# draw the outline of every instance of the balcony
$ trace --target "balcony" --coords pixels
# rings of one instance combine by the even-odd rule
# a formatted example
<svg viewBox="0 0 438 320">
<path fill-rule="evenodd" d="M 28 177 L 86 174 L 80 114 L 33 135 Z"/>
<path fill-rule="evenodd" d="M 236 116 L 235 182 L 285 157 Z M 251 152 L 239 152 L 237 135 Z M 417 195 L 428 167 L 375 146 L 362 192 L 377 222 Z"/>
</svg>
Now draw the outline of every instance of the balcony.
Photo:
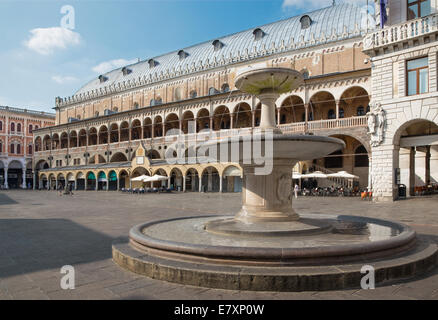
<svg viewBox="0 0 438 320">
<path fill-rule="evenodd" d="M 363 49 L 365 52 L 375 50 L 397 44 L 401 42 L 415 39 L 438 31 L 438 14 L 434 14 L 411 20 L 395 25 L 389 26 L 368 34 L 364 39 Z"/>
<path fill-rule="evenodd" d="M 367 128 L 367 116 L 356 116 L 346 118 L 317 120 L 313 121 L 292 123 L 286 124 L 282 124 L 278 126 L 284 133 L 295 134 L 302 134 L 306 132 L 310 132 L 318 134 L 318 131 L 343 129 L 352 128 Z M 180 136 L 178 135 L 169 136 L 143 139 L 142 139 L 145 143 L 150 145 L 169 144 L 177 141 Z M 229 129 L 217 131 L 213 131 L 222 137 L 250 134 L 255 128 L 239 128 L 237 129 Z M 211 138 L 210 131 L 188 134 L 184 138 L 186 142 L 197 141 L 204 141 Z M 98 144 L 96 145 L 91 145 L 87 147 L 83 146 L 79 147 L 71 147 L 69 152 L 85 152 L 86 149 L 89 152 L 97 151 L 108 144 Z M 110 143 L 110 149 L 125 149 L 132 146 L 132 143 L 142 141 L 139 139 L 136 140 Z M 35 155 L 41 155 L 52 152 L 55 154 L 61 154 L 67 151 L 67 148 L 59 149 L 37 151 Z"/>
</svg>

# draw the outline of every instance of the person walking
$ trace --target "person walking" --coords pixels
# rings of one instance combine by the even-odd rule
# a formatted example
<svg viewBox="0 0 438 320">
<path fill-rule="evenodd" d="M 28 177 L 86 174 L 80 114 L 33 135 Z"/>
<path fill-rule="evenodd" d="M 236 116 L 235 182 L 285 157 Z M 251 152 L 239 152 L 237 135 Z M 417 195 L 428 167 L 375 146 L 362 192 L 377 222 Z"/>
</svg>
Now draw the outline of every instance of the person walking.
<svg viewBox="0 0 438 320">
<path fill-rule="evenodd" d="M 294 187 L 294 193 L 296 199 L 298 196 L 299 187 L 296 183 Z"/>
<path fill-rule="evenodd" d="M 70 183 L 68 186 L 69 193 L 72 197 L 73 195 L 73 183 Z"/>
<path fill-rule="evenodd" d="M 59 196 L 62 196 L 63 187 L 62 184 L 59 184 L 58 187 L 58 192 Z"/>
</svg>

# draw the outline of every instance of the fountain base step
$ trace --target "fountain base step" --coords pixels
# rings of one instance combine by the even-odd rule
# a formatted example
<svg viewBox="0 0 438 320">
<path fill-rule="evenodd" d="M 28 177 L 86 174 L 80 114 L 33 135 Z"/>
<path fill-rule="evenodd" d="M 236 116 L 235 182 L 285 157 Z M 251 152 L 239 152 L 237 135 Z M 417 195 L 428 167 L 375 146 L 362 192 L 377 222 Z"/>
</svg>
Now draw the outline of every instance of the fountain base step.
<svg viewBox="0 0 438 320">
<path fill-rule="evenodd" d="M 263 291 L 311 291 L 336 290 L 350 288 L 359 288 L 363 275 L 360 269 L 365 265 L 371 265 L 375 271 L 375 280 L 376 286 L 387 285 L 397 281 L 411 278 L 428 272 L 438 265 L 438 246 L 423 239 L 417 239 L 415 246 L 409 250 L 395 255 L 390 258 L 358 261 L 351 263 L 338 263 L 333 265 L 315 266 L 259 266 L 237 265 L 229 264 L 225 258 L 221 264 L 209 262 L 207 258 L 196 262 L 180 259 L 178 255 L 164 257 L 156 254 L 154 250 L 145 251 L 137 249 L 125 239 L 118 239 L 113 244 L 112 248 L 113 260 L 122 267 L 136 273 L 160 280 L 181 284 L 221 289 Z"/>
</svg>

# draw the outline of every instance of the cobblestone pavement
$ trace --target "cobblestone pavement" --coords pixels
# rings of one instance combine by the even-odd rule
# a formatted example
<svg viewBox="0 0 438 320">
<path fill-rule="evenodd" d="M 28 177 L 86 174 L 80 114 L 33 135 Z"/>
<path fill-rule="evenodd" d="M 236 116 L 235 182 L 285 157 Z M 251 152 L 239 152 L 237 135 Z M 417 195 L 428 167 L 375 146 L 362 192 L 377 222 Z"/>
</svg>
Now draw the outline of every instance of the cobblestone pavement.
<svg viewBox="0 0 438 320">
<path fill-rule="evenodd" d="M 438 269 L 413 281 L 378 287 L 374 290 L 355 290 L 289 293 L 231 291 L 179 285 L 154 280 L 131 273 L 120 268 L 111 259 L 111 243 L 116 238 L 127 235 L 132 226 L 142 222 L 171 217 L 201 215 L 206 213 L 219 214 L 232 214 L 240 208 L 240 194 L 210 194 L 188 193 L 135 195 L 112 192 L 78 192 L 73 196 L 59 196 L 54 191 L 12 191 L 0 191 L 0 300 L 7 299 L 438 299 Z M 434 241 L 438 241 L 438 196 L 387 203 L 373 203 L 354 198 L 300 198 L 294 201 L 294 208 L 301 213 L 324 213 L 358 215 L 394 220 L 410 225 L 420 234 L 428 237 Z M 76 289 L 63 291 L 60 286 L 60 268 L 64 265 L 74 265 L 76 273 Z"/>
</svg>

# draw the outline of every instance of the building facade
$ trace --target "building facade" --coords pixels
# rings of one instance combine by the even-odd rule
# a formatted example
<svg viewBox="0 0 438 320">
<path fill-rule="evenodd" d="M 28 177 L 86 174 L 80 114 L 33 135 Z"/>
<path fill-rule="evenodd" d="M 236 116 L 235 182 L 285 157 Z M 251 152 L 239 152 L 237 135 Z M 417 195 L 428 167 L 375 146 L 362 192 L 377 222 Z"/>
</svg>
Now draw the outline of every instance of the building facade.
<svg viewBox="0 0 438 320">
<path fill-rule="evenodd" d="M 437 2 L 434 0 L 402 1 L 390 1 L 386 9 L 388 20 L 384 27 L 368 34 L 364 39 L 364 52 L 371 57 L 371 72 L 373 101 L 371 105 L 373 110 L 370 122 L 372 162 L 371 166 L 373 195 L 376 200 L 396 200 L 399 196 L 399 184 L 407 186 L 407 196 L 422 194 L 437 186 L 438 178 L 438 103 L 437 80 L 438 19 Z M 380 21 L 380 4 L 376 2 L 377 21 Z"/>
<path fill-rule="evenodd" d="M 33 131 L 50 126 L 55 125 L 55 114 L 54 114 L 4 106 L 0 106 L 0 187 L 5 189 L 12 188 L 21 188 L 25 189 L 33 186 L 33 174 L 32 157 L 34 153 Z"/>
<path fill-rule="evenodd" d="M 130 179 L 143 174 L 152 175 L 157 173 L 168 177 L 167 185 L 186 191 L 239 191 L 240 167 L 235 163 L 199 163 L 169 164 L 165 159 L 167 155 L 176 153 L 172 146 L 180 135 L 169 135 L 171 129 L 179 129 L 186 139 L 183 157 L 190 160 L 190 148 L 212 131 L 237 135 L 257 128 L 260 117 L 260 102 L 255 98 L 241 93 L 234 86 L 234 77 L 243 69 L 261 67 L 286 67 L 301 71 L 305 79 L 304 84 L 292 92 L 280 96 L 276 103 L 278 125 L 284 133 L 325 135 L 344 139 L 347 148 L 324 158 L 300 163 L 298 171 L 320 170 L 329 173 L 344 170 L 360 176 L 359 185 L 363 189 L 370 185 L 369 165 L 371 150 L 367 119 L 371 97 L 371 68 L 368 55 L 363 52 L 363 40 L 370 28 L 362 10 L 354 5 L 341 4 L 216 39 L 146 60 L 103 74 L 86 84 L 71 97 L 56 99 L 56 125 L 35 131 L 34 171 L 37 175 L 36 188 L 55 188 L 58 184 L 73 183 L 77 189 L 98 190 L 116 190 L 120 188 L 139 186 Z M 332 179 L 329 184 L 343 183 Z"/>
</svg>

